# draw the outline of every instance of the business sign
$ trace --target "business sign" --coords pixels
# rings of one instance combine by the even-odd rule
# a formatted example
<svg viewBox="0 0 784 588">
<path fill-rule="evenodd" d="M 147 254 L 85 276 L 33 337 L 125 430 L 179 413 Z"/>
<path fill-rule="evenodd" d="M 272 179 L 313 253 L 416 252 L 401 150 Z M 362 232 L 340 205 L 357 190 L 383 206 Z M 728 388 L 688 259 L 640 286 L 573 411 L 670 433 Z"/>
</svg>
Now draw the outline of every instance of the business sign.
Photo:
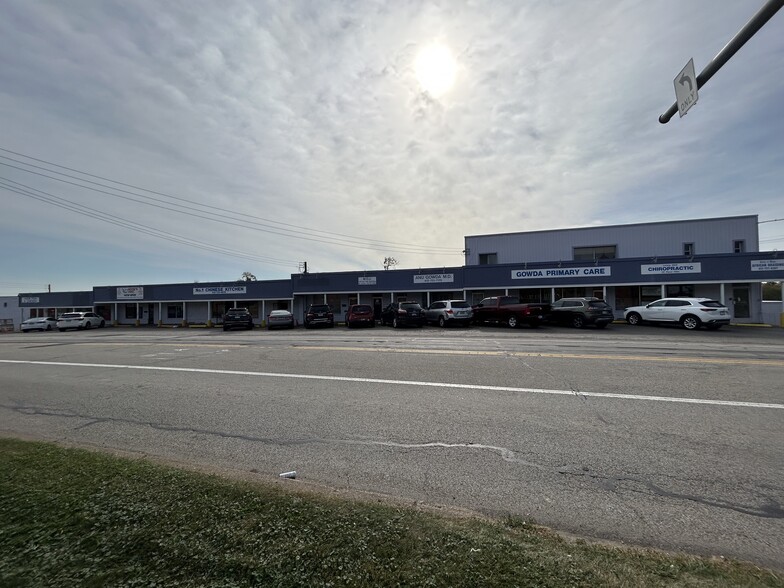
<svg viewBox="0 0 784 588">
<path fill-rule="evenodd" d="M 422 274 L 414 275 L 413 284 L 450 283 L 454 282 L 454 274 Z"/>
<path fill-rule="evenodd" d="M 144 288 L 140 286 L 136 287 L 118 287 L 117 290 L 116 299 L 121 300 L 140 300 L 144 298 Z"/>
<path fill-rule="evenodd" d="M 511 275 L 511 279 L 530 279 L 553 278 L 574 278 L 597 277 L 607 277 L 611 276 L 611 268 L 608 266 L 589 266 L 587 267 L 559 268 L 525 269 L 521 270 L 512 270 Z"/>
<path fill-rule="evenodd" d="M 701 273 L 701 263 L 697 262 L 698 263 L 652 264 L 641 265 L 641 275 L 665 275 L 684 274 Z"/>
<path fill-rule="evenodd" d="M 37 297 L 21 297 L 21 303 L 24 304 L 35 304 L 40 303 L 40 299 L 36 296 Z"/>
<path fill-rule="evenodd" d="M 223 286 L 219 287 L 193 287 L 193 295 L 223 295 L 246 294 L 246 286 L 230 286 L 228 287 Z"/>
<path fill-rule="evenodd" d="M 784 259 L 781 260 L 777 259 L 770 259 L 766 260 L 751 260 L 751 271 L 780 271 L 784 270 Z"/>
<path fill-rule="evenodd" d="M 377 284 L 377 280 L 376 276 L 365 276 L 361 277 L 358 277 L 358 285 L 367 286 L 375 285 Z"/>
</svg>

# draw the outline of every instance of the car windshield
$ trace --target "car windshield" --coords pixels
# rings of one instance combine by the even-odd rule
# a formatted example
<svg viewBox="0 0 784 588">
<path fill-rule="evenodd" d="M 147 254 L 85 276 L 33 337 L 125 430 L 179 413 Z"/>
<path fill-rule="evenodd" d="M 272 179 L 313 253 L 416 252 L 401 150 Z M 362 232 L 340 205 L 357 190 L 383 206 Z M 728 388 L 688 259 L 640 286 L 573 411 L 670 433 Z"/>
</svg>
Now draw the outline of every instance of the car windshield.
<svg viewBox="0 0 784 588">
<path fill-rule="evenodd" d="M 81 318 L 81 313 L 65 313 L 59 318 Z"/>
<path fill-rule="evenodd" d="M 227 314 L 244 314 L 248 312 L 247 309 L 243 308 L 235 308 L 227 310 Z"/>
<path fill-rule="evenodd" d="M 400 308 L 403 309 L 420 309 L 421 307 L 419 303 L 414 303 L 408 302 L 410 303 L 401 303 Z"/>
<path fill-rule="evenodd" d="M 368 305 L 358 305 L 353 308 L 353 312 L 361 313 L 366 312 L 372 312 L 372 308 Z"/>
<path fill-rule="evenodd" d="M 466 301 L 454 301 L 450 304 L 452 308 L 469 308 L 472 306 Z"/>
<path fill-rule="evenodd" d="M 589 308 L 610 308 L 610 305 L 608 304 L 604 301 L 592 301 L 588 304 Z"/>
<path fill-rule="evenodd" d="M 311 312 L 328 312 L 329 310 L 329 306 L 327 305 L 312 305 L 310 309 Z"/>
</svg>

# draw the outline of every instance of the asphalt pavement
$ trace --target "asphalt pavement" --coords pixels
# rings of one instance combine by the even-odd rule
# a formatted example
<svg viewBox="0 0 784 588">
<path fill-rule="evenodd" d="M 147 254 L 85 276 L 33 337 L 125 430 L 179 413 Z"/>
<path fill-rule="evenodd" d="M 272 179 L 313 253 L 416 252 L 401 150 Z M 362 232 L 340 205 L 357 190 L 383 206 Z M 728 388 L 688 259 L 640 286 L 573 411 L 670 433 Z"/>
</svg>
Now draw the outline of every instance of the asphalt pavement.
<svg viewBox="0 0 784 588">
<path fill-rule="evenodd" d="M 212 329 L 111 328 L 80 332 L 0 335 L 0 433 L 127 451 L 274 480 L 283 471 L 297 470 L 299 478 L 291 483 L 471 511 L 493 516 L 519 515 L 568 533 L 638 545 L 747 560 L 784 570 L 784 330 L 732 327 L 716 332 L 614 325 L 603 331 L 561 328 L 359 329 L 229 332 Z"/>
</svg>

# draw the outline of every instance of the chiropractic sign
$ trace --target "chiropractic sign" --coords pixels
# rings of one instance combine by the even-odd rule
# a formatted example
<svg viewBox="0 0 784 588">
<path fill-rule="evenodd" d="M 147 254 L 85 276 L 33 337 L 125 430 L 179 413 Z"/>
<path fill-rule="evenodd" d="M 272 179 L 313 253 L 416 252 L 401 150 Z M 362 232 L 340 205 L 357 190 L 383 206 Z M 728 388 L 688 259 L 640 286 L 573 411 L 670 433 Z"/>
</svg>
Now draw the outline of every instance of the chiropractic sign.
<svg viewBox="0 0 784 588">
<path fill-rule="evenodd" d="M 651 264 L 641 265 L 641 275 L 665 275 L 682 274 L 701 273 L 701 263 L 697 262 L 698 263 L 684 263 L 662 264 Z"/>
<path fill-rule="evenodd" d="M 607 277 L 611 275 L 611 268 L 608 266 L 590 266 L 586 267 L 558 268 L 525 269 L 519 270 L 512 270 L 511 275 L 511 279 L 528 279 L 551 278 L 584 278 Z"/>
</svg>

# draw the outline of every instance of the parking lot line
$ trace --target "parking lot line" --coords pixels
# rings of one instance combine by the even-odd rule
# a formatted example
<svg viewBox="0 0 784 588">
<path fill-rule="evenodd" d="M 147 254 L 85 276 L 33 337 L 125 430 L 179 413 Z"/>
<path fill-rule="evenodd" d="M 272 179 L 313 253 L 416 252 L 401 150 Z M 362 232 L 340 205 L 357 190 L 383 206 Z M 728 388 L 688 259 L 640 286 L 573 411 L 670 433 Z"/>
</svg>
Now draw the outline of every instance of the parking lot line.
<svg viewBox="0 0 784 588">
<path fill-rule="evenodd" d="M 440 382 L 416 381 L 303 374 L 294 374 L 214 369 L 135 365 L 15 360 L 0 360 L 0 364 L 33 365 L 106 369 L 121 369 L 160 372 L 194 373 L 247 376 L 273 378 L 364 383 L 409 386 L 526 393 L 536 394 L 604 398 L 675 403 L 767 409 L 784 409 L 784 404 L 676 397 L 669 397 L 580 391 L 514 387 Z"/>
</svg>

